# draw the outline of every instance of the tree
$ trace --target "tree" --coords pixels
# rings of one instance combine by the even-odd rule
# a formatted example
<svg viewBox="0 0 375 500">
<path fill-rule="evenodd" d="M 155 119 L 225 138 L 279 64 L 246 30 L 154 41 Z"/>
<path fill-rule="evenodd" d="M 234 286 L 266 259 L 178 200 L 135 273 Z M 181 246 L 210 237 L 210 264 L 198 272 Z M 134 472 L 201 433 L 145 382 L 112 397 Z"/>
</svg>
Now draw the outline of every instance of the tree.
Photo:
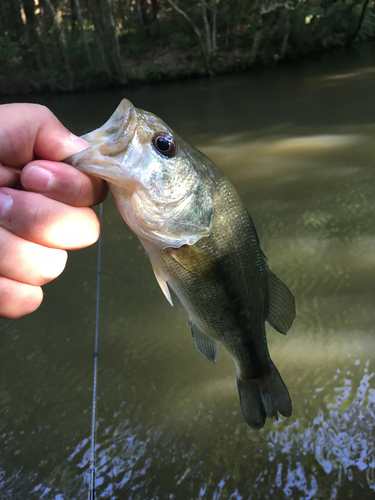
<svg viewBox="0 0 375 500">
<path fill-rule="evenodd" d="M 82 86 L 114 84 L 121 85 L 127 82 L 128 73 L 132 78 L 159 78 L 175 76 L 174 57 L 178 52 L 179 70 L 185 74 L 211 74 L 218 71 L 230 71 L 234 68 L 250 68 L 256 63 L 267 63 L 330 47 L 351 45 L 359 36 L 375 36 L 375 0 L 219 0 L 112 0 L 7 0 L 0 3 L 0 88 L 14 90 L 19 86 L 24 90 L 71 90 Z M 129 59 L 138 61 L 129 70 Z M 201 57 L 194 57 L 198 46 Z"/>
<path fill-rule="evenodd" d="M 171 0 L 168 1 L 174 9 L 186 19 L 193 29 L 198 41 L 202 56 L 203 62 L 204 62 L 205 70 L 207 74 L 212 75 L 212 72 L 209 65 L 208 58 L 208 49 L 206 52 L 202 38 L 202 36 L 200 31 L 192 19 L 180 8 Z"/>
<path fill-rule="evenodd" d="M 365 13 L 366 10 L 369 3 L 369 0 L 365 0 L 363 4 L 362 10 L 356 28 L 352 34 L 349 37 L 346 43 L 347 47 L 348 46 L 352 45 L 358 34 L 361 28 L 364 19 Z"/>
<path fill-rule="evenodd" d="M 66 70 L 69 80 L 69 89 L 72 90 L 74 86 L 74 78 L 73 71 L 70 64 L 68 51 L 66 39 L 59 22 L 56 16 L 56 12 L 54 7 L 50 0 L 43 0 L 46 6 L 50 13 L 53 23 L 53 25 L 57 33 Z"/>
</svg>

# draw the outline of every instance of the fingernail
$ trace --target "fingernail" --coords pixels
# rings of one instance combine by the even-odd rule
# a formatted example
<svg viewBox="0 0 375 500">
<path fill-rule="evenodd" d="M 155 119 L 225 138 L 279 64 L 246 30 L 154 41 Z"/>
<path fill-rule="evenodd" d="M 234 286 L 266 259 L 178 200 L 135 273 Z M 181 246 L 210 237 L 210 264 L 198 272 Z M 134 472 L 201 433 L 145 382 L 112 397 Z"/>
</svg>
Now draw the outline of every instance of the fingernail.
<svg viewBox="0 0 375 500">
<path fill-rule="evenodd" d="M 52 187 L 54 183 L 54 175 L 49 171 L 42 167 L 38 166 L 34 166 L 25 171 L 23 183 L 27 180 L 27 188 L 30 189 L 41 192 L 45 192 L 49 191 Z"/>
<path fill-rule="evenodd" d="M 82 149 L 86 149 L 90 147 L 90 144 L 86 141 L 80 137 L 77 136 L 71 133 L 70 137 L 73 143 L 77 145 Z"/>
<path fill-rule="evenodd" d="M 7 215 L 8 214 L 13 203 L 13 200 L 11 196 L 2 192 L 0 192 L 0 219 L 4 219 Z"/>
</svg>

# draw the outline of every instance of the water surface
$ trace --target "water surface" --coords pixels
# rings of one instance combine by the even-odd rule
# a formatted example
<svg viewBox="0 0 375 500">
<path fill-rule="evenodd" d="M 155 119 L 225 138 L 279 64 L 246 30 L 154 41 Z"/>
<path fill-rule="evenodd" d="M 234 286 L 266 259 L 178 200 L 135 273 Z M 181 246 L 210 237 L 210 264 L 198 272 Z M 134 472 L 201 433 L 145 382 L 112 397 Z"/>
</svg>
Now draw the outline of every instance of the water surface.
<svg viewBox="0 0 375 500">
<path fill-rule="evenodd" d="M 269 422 L 258 432 L 249 428 L 242 418 L 236 385 L 235 366 L 223 347 L 214 366 L 196 351 L 184 310 L 175 297 L 172 309 L 157 286 L 146 253 L 120 217 L 111 198 L 104 205 L 99 344 L 97 459 L 97 498 L 147 500 L 330 498 L 373 498 L 375 487 L 375 343 L 374 326 L 375 230 L 373 225 L 375 197 L 375 67 L 372 43 L 355 50 L 332 53 L 316 61 L 240 75 L 104 92 L 27 98 L 48 105 L 67 126 L 80 135 L 102 124 L 125 96 L 137 106 L 155 112 L 185 138 L 211 157 L 235 184 L 252 216 L 271 269 L 286 283 L 296 297 L 298 319 L 285 337 L 268 327 L 270 353 L 290 391 L 293 402 L 293 417 Z M 0 498 L 5 499 L 78 499 L 86 495 L 91 414 L 97 251 L 96 246 L 70 253 L 65 274 L 46 287 L 43 305 L 36 313 L 16 321 L 1 320 L 0 435 Z"/>
</svg>

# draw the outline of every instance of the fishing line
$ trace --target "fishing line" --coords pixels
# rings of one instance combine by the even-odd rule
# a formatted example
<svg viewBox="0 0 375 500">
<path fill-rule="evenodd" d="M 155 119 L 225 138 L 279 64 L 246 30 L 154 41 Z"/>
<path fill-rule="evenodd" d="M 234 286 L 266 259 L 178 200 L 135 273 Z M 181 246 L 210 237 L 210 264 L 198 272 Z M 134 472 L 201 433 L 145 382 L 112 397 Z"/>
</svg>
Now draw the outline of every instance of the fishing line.
<svg viewBox="0 0 375 500">
<path fill-rule="evenodd" d="M 91 444 L 89 468 L 89 485 L 88 500 L 95 500 L 95 444 L 96 422 L 96 411 L 97 389 L 97 374 L 98 346 L 98 337 L 99 315 L 100 278 L 101 268 L 101 246 L 102 232 L 101 229 L 98 242 L 98 255 L 97 278 L 96 301 L 95 339 L 94 360 L 93 389 L 92 410 L 91 435 Z M 100 229 L 102 226 L 102 215 L 103 207 L 102 209 L 102 202 L 99 207 L 99 211 Z"/>
</svg>

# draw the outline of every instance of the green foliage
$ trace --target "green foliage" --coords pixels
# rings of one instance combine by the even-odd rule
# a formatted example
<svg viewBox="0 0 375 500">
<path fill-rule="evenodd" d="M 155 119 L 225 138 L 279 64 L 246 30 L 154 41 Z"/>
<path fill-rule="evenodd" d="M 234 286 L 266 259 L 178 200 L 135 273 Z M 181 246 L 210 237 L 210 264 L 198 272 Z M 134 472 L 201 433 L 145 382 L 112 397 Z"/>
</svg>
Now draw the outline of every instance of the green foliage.
<svg viewBox="0 0 375 500">
<path fill-rule="evenodd" d="M 160 81 L 162 78 L 162 74 L 159 68 L 154 64 L 150 64 L 146 69 L 145 74 L 146 72 L 146 78 L 151 81 Z"/>
<path fill-rule="evenodd" d="M 1 66 L 6 65 L 6 66 L 13 65 L 17 65 L 20 60 L 20 52 L 18 43 L 11 41 L 6 32 L 4 35 L 0 35 L 0 62 Z"/>
<path fill-rule="evenodd" d="M 251 57 L 256 63 L 266 64 L 278 62 L 283 58 L 295 58 L 317 51 L 346 44 L 355 34 L 358 41 L 375 36 L 375 0 L 370 0 L 358 33 L 358 24 L 365 0 L 290 0 L 284 3 L 277 0 L 258 0 L 253 2 L 241 0 L 206 0 L 208 27 L 203 17 L 201 1 L 173 0 L 184 15 L 175 10 L 167 0 L 156 0 L 157 11 L 153 11 L 152 2 L 123 0 L 78 0 L 81 14 L 78 18 L 72 0 L 53 2 L 55 14 L 48 10 L 44 1 L 35 12 L 35 19 L 24 24 L 20 10 L 3 8 L 0 24 L 0 91 L 60 90 L 111 84 L 122 82 L 119 65 L 126 68 L 126 79 L 157 80 L 185 75 L 241 70 L 251 65 Z M 106 10 L 111 9 L 116 26 L 116 34 L 111 28 L 110 20 L 101 17 Z M 207 49 L 207 29 L 211 40 L 215 38 L 217 48 L 216 53 Z M 169 52 L 170 57 L 159 63 L 160 52 Z M 198 43 L 197 31 L 202 39 L 203 47 Z"/>
<path fill-rule="evenodd" d="M 119 36 L 119 42 L 124 49 L 125 52 L 132 56 L 143 58 L 147 53 L 147 45 L 146 41 L 139 30 L 134 27 L 129 26 L 122 30 Z"/>
<path fill-rule="evenodd" d="M 375 36 L 375 14 L 373 11 L 369 11 L 367 10 L 365 14 L 364 19 L 362 23 L 361 28 L 359 32 L 358 37 L 360 40 L 364 40 Z"/>
<path fill-rule="evenodd" d="M 193 39 L 189 36 L 181 32 L 175 32 L 177 33 L 172 33 L 170 36 L 170 42 L 177 47 L 186 47 L 193 44 L 194 43 Z"/>
</svg>

